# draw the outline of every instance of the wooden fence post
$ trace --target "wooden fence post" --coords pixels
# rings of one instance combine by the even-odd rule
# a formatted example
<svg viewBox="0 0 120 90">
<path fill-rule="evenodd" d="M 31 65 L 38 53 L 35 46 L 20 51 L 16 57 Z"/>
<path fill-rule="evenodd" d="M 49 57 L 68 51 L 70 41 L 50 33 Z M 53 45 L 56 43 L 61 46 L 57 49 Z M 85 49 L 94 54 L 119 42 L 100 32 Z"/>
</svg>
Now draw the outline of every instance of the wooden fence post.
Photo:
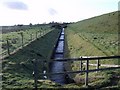
<svg viewBox="0 0 120 90">
<path fill-rule="evenodd" d="M 41 64 L 42 71 L 41 78 L 44 79 L 46 78 L 44 78 L 46 69 L 45 66 L 45 62 L 46 61 L 42 60 L 41 61 L 42 66 Z"/>
<path fill-rule="evenodd" d="M 31 42 L 32 40 L 32 34 L 30 34 Z"/>
<path fill-rule="evenodd" d="M 34 84 L 35 90 L 37 90 L 37 85 L 38 77 L 38 73 L 37 60 L 35 58 L 33 61 L 34 73 L 33 72 L 34 78 Z"/>
<path fill-rule="evenodd" d="M 46 29 L 44 32 L 44 36 L 46 33 Z"/>
<path fill-rule="evenodd" d="M 36 33 L 36 40 L 37 38 L 37 31 Z"/>
<path fill-rule="evenodd" d="M 97 63 L 96 69 L 99 69 L 100 63 L 98 58 Z M 98 72 L 97 70 L 96 72 Z"/>
<path fill-rule="evenodd" d="M 10 53 L 9 44 L 8 38 L 7 41 L 7 48 L 8 54 L 10 57 Z"/>
<path fill-rule="evenodd" d="M 49 59 L 46 59 L 46 70 L 47 68 L 46 73 L 49 72 Z M 47 76 L 47 79 L 49 79 L 49 74 L 45 75 Z"/>
<path fill-rule="evenodd" d="M 41 35 L 41 30 L 40 32 L 40 37 Z"/>
<path fill-rule="evenodd" d="M 43 31 L 43 37 L 44 35 L 44 29 Z"/>
<path fill-rule="evenodd" d="M 43 72 L 44 70 L 44 60 L 40 61 L 42 62 L 42 74 Z M 42 75 L 42 79 L 44 79 L 44 74 L 43 74 Z"/>
<path fill-rule="evenodd" d="M 89 64 L 89 60 L 87 59 L 86 65 L 86 69 L 85 82 L 85 86 L 88 86 L 88 76 Z"/>
<path fill-rule="evenodd" d="M 82 59 L 80 62 L 80 71 L 82 71 Z"/>
<path fill-rule="evenodd" d="M 24 44 L 23 46 L 23 32 L 19 32 L 21 33 L 17 33 L 21 35 L 21 41 L 22 39 L 21 45 L 23 49 Z"/>
<path fill-rule="evenodd" d="M 44 35 L 44 31 L 42 31 L 42 37 Z"/>
<path fill-rule="evenodd" d="M 22 45 L 21 45 L 23 49 L 23 32 L 18 33 L 21 35 L 22 43 Z"/>
<path fill-rule="evenodd" d="M 46 74 L 48 70 L 48 64 L 47 60 L 43 60 L 43 78 L 46 79 L 48 78 L 48 74 L 47 76 Z"/>
<path fill-rule="evenodd" d="M 22 40 L 22 49 L 23 47 L 23 33 L 21 34 Z"/>
<path fill-rule="evenodd" d="M 45 29 L 43 32 L 43 35 L 45 35 Z"/>
</svg>

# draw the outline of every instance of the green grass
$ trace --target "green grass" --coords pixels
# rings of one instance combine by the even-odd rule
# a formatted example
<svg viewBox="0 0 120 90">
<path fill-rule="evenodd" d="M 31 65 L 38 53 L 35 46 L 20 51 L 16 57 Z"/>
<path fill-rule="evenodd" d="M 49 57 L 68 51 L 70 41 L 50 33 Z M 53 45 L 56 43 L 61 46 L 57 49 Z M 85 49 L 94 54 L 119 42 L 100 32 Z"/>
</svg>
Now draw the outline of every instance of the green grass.
<svg viewBox="0 0 120 90">
<path fill-rule="evenodd" d="M 38 64 L 39 71 L 39 75 L 42 71 L 43 67 L 43 60 L 47 60 L 48 61 L 50 59 L 54 46 L 55 45 L 60 32 L 60 30 L 54 30 L 50 32 L 45 35 L 34 41 L 30 44 L 25 47 L 14 54 L 8 58 L 4 59 L 2 63 L 3 80 L 3 88 L 9 89 L 16 88 L 33 88 L 34 83 L 33 82 L 34 79 L 32 75 L 33 71 L 33 66 L 32 61 L 33 59 L 37 59 L 38 61 L 37 66 Z M 42 79 L 43 78 L 40 74 L 39 77 L 39 79 Z"/>
<path fill-rule="evenodd" d="M 120 71 L 119 73 L 120 70 L 113 70 L 115 71 L 111 70 L 109 71 L 101 71 L 97 73 L 96 72 L 92 73 L 89 73 L 89 87 L 88 88 L 96 89 L 100 89 L 101 90 L 101 89 L 110 88 L 114 89 L 115 88 L 119 89 L 120 85 L 120 82 L 119 84 L 120 80 L 116 77 L 120 75 Z M 75 80 L 78 86 L 81 86 L 81 88 L 84 87 L 85 81 L 85 77 L 84 73 L 82 74 L 77 74 L 75 78 Z"/>
<path fill-rule="evenodd" d="M 67 35 L 66 33 L 68 40 L 67 38 L 68 42 L 69 47 L 70 49 L 70 45 L 69 44 L 73 44 L 71 46 L 71 50 L 73 45 L 73 51 L 74 49 L 74 48 L 77 49 L 83 49 L 83 52 L 79 50 L 77 50 L 76 49 L 74 55 L 76 52 L 77 54 L 73 56 L 75 56 L 77 57 L 81 55 L 92 56 L 103 56 L 103 55 L 107 56 L 114 55 L 118 55 L 118 37 L 119 39 L 118 30 L 118 12 L 115 12 L 111 13 L 96 17 L 86 20 L 82 21 L 69 25 L 66 31 Z M 92 50 L 91 48 L 93 48 L 93 47 L 98 50 L 93 50 L 93 53 L 92 54 L 90 50 Z M 89 47 L 88 43 L 92 44 Z M 81 52 L 80 53 L 79 55 L 78 53 L 76 51 Z M 87 47 L 85 50 L 82 48 Z M 76 42 L 75 40 L 76 38 Z M 72 54 L 70 54 L 72 55 L 74 54 Z M 70 34 L 72 35 L 69 35 Z M 81 44 L 83 45 L 80 45 Z M 82 47 L 83 46 L 85 47 Z M 102 53 L 99 53 L 100 52 Z M 99 54 L 96 54 L 97 53 Z"/>
<path fill-rule="evenodd" d="M 72 57 L 89 56 L 104 56 L 119 55 L 118 50 L 119 43 L 118 37 L 119 39 L 118 30 L 118 12 L 114 12 L 106 14 L 96 17 L 85 20 L 72 24 L 70 24 L 66 30 L 66 35 L 68 47 L 68 51 L 70 52 L 66 52 L 66 56 L 68 57 Z M 119 64 L 119 63 L 116 59 L 115 63 L 114 61 L 112 62 L 111 60 L 111 64 Z"/>
<path fill-rule="evenodd" d="M 43 28 L 39 27 L 33 27 L 29 29 L 19 31 L 15 32 L 12 32 L 0 34 L 2 36 L 2 40 L 1 38 L 0 43 L 1 43 L 3 48 L 2 47 L 2 52 L 1 53 L 3 56 L 8 54 L 7 51 L 7 41 L 6 41 L 8 38 L 9 42 L 10 52 L 12 52 L 16 50 L 18 48 L 22 46 L 22 38 L 20 33 L 23 33 L 23 45 L 30 43 L 31 41 L 36 39 L 36 34 L 38 38 L 39 37 L 40 37 L 47 33 L 51 31 L 53 29 L 51 29 L 47 26 L 42 27 L 44 26 L 41 27 Z"/>
<path fill-rule="evenodd" d="M 119 55 L 118 51 L 119 43 L 118 25 L 118 12 L 114 12 L 110 13 L 95 17 L 81 21 L 75 23 L 69 24 L 66 30 L 65 31 L 66 41 L 67 41 L 65 45 L 66 45 L 65 48 L 66 49 L 65 56 L 67 58 L 72 58 L 74 57 L 79 58 L 81 56 L 110 56 Z M 102 64 L 120 64 L 119 60 L 117 59 L 112 59 L 110 60 L 103 60 L 99 62 Z M 76 71 L 76 70 L 80 70 L 80 62 L 76 61 L 75 62 L 71 62 L 69 66 L 71 66 L 71 70 Z M 109 83 L 108 84 L 109 79 L 106 79 L 105 82 L 102 78 L 102 80 L 97 79 L 99 80 L 98 82 L 100 83 L 95 83 L 95 81 L 93 81 L 94 86 L 98 84 L 97 88 L 100 84 L 101 87 L 105 85 L 106 84 L 105 88 L 106 87 L 109 86 Z M 75 77 L 81 78 L 81 75 L 77 74 L 78 75 L 72 75 Z M 96 63 L 96 61 L 90 61 L 90 63 Z M 90 69 L 96 68 L 92 66 L 91 66 L 90 65 Z M 89 75 L 94 77 L 94 74 L 90 73 L 92 74 Z M 99 74 L 102 76 L 102 75 L 100 72 Z M 115 87 L 117 87 L 117 83 L 116 86 L 112 86 Z M 119 76 L 120 74 L 116 74 Z M 113 82 L 111 81 L 109 82 L 111 83 Z M 78 80 L 80 79 L 75 79 Z M 117 71 L 116 69 L 115 71 Z"/>
<path fill-rule="evenodd" d="M 115 12 L 111 13 L 96 17 L 82 21 L 72 24 L 71 23 L 65 31 L 65 40 L 68 42 L 65 42 L 65 52 L 66 50 L 65 57 L 68 58 L 72 57 L 89 56 L 103 56 L 118 55 L 118 31 L 117 27 L 118 25 L 117 20 L 118 20 L 117 16 L 118 12 Z M 34 83 L 32 74 L 33 70 L 33 65 L 31 61 L 35 59 L 39 60 L 37 64 L 39 69 L 39 73 L 40 73 L 42 72 L 43 64 L 43 60 L 47 60 L 48 62 L 57 39 L 60 32 L 59 30 L 54 30 L 34 41 L 8 58 L 4 59 L 2 65 L 3 71 L 2 69 L 3 75 L 3 88 L 6 89 L 21 89 L 30 88 L 30 89 L 34 87 Z M 95 89 L 110 88 L 118 88 L 120 87 L 120 83 L 119 79 L 113 77 L 115 76 L 112 75 L 118 76 L 120 75 L 119 71 L 115 70 L 113 71 L 108 72 L 89 73 L 89 85 L 92 86 L 87 89 L 91 88 Z M 81 76 L 81 74 L 74 75 L 74 78 L 76 82 L 77 83 L 65 85 L 62 86 L 53 82 L 46 80 L 41 81 L 39 80 L 43 78 L 40 74 L 39 75 L 38 87 L 44 90 L 44 88 L 60 89 L 61 88 L 71 88 L 86 89 L 86 87 L 84 87 L 84 76 L 85 78 L 84 72 Z M 66 68 L 74 71 L 74 70 L 78 70 L 80 69 L 79 62 L 70 62 L 69 65 L 67 64 Z M 109 64 L 118 64 L 117 59 L 115 62 L 113 60 L 109 61 L 106 61 L 100 62 L 104 64 L 106 63 Z M 28 38 L 30 36 L 24 35 Z M 73 67 L 70 69 L 69 66 Z M 103 77 L 101 78 L 96 78 L 98 77 Z M 94 67 L 89 67 L 92 68 L 96 68 Z M 31 33 L 33 33 L 32 31 L 31 29 Z M 13 35 L 9 36 L 12 37 Z M 38 30 L 38 29 L 39 28 L 35 29 Z"/>
</svg>

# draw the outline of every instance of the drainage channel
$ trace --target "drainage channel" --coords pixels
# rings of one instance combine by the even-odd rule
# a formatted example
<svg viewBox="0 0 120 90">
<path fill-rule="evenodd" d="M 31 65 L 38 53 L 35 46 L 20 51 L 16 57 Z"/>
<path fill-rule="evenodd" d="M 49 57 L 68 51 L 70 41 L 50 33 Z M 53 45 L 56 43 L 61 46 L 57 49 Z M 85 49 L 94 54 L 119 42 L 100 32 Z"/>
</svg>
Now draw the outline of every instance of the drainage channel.
<svg viewBox="0 0 120 90">
<path fill-rule="evenodd" d="M 64 28 L 63 28 L 59 38 L 58 41 L 57 48 L 56 46 L 55 52 L 53 56 L 53 59 L 60 59 L 64 58 Z M 57 62 L 53 61 L 51 67 L 50 73 L 57 73 L 64 72 L 64 62 Z M 60 84 L 65 84 L 66 83 L 65 76 L 66 75 L 52 75 L 50 78 L 51 80 Z"/>
</svg>

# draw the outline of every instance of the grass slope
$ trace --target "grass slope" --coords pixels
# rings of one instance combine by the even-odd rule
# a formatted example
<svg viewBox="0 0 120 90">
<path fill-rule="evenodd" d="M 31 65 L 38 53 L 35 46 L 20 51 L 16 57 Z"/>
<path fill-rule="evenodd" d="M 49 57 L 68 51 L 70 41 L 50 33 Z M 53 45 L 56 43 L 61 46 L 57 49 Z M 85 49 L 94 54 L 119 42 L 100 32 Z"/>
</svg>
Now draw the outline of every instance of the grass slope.
<svg viewBox="0 0 120 90">
<path fill-rule="evenodd" d="M 42 35 L 45 34 L 52 30 L 53 29 L 48 28 L 51 26 L 47 27 L 49 26 L 38 26 L 40 27 L 36 26 L 38 27 L 33 27 L 29 29 L 21 30 L 20 31 L 18 27 L 18 31 L 10 32 L 9 30 L 9 33 L 4 33 L 0 34 L 1 38 L 2 37 L 0 41 L 0 44 L 2 44 L 2 49 L 1 47 L 2 51 L 0 54 L 4 55 L 3 56 L 8 54 L 7 51 L 7 40 L 9 40 L 10 53 L 11 52 L 12 52 L 22 46 L 22 38 L 20 33 L 23 33 L 23 45 L 30 43 L 31 41 L 36 39 L 36 37 L 44 36 Z"/>
<path fill-rule="evenodd" d="M 118 30 L 118 12 L 114 12 L 106 14 L 96 17 L 95 17 L 85 20 L 72 24 L 69 25 L 66 31 L 66 37 L 68 42 L 68 48 L 69 52 L 66 55 L 70 57 L 74 57 L 87 56 L 105 56 L 118 55 L 118 48 L 119 44 L 118 37 L 119 39 Z M 115 62 L 115 64 L 118 64 L 118 62 Z M 70 55 L 67 55 L 68 54 Z"/>
<path fill-rule="evenodd" d="M 67 41 L 65 45 L 66 45 L 66 49 L 65 56 L 67 58 L 74 57 L 87 56 L 104 56 L 119 55 L 118 50 L 119 42 L 118 37 L 119 39 L 118 30 L 118 12 L 113 12 L 111 13 L 110 13 L 95 17 L 81 21 L 71 24 L 69 24 L 67 29 L 65 31 L 66 35 L 65 33 L 66 39 Z M 89 73 L 90 79 L 90 85 L 94 85 L 92 86 L 95 90 L 95 88 L 99 89 L 100 88 L 116 88 L 118 89 L 120 85 L 119 83 L 120 81 L 118 80 L 117 79 L 115 83 L 113 79 L 115 77 L 107 78 L 108 77 L 109 77 L 107 73 L 103 71 L 104 75 L 102 75 L 102 72 L 98 72 L 100 73 Z M 74 79 L 75 79 L 77 83 L 78 81 L 78 85 L 83 85 L 84 83 L 84 73 L 83 75 L 79 74 L 76 74 Z M 69 66 L 71 65 L 71 67 L 73 71 L 80 70 L 80 62 L 72 62 Z M 99 63 L 106 64 L 120 64 L 120 62 L 117 58 L 117 60 L 112 60 L 106 61 L 104 60 Z M 110 71 L 111 75 L 116 75 L 114 76 L 119 77 L 120 75 L 119 71 L 115 70 L 114 71 Z M 96 80 L 91 80 L 92 78 L 95 79 L 95 76 L 100 77 L 104 77 L 104 79 L 101 79 L 99 82 L 99 78 L 96 78 Z M 95 63 L 93 61 L 89 63 Z M 95 70 L 95 67 L 91 67 L 89 68 L 94 68 Z M 117 72 L 113 74 L 112 72 Z M 104 76 L 105 75 L 106 75 L 108 76 Z M 117 73 L 119 74 L 116 74 Z M 114 84 L 116 85 L 113 85 Z"/>
<path fill-rule="evenodd" d="M 60 31 L 61 30 L 54 30 L 52 31 L 40 38 L 36 40 L 32 43 L 25 47 L 8 58 L 7 57 L 4 61 L 3 59 L 2 65 L 3 79 L 3 89 L 7 89 L 20 88 L 24 89 L 25 88 L 33 88 L 34 86 L 33 79 L 34 79 L 32 75 L 33 69 L 33 65 L 31 61 L 34 59 L 36 59 L 40 61 L 37 64 L 39 69 L 39 73 L 42 72 L 42 68 L 43 68 L 42 64 L 42 60 L 44 59 L 48 60 L 50 57 L 52 53 L 52 51 L 59 35 Z M 39 79 L 42 78 L 42 77 L 43 76 L 39 75 L 40 76 Z"/>
<path fill-rule="evenodd" d="M 68 29 L 66 30 L 66 33 L 68 33 L 67 37 L 68 36 L 68 42 L 69 44 L 72 44 L 72 42 L 73 42 L 73 44 L 76 44 L 76 48 L 78 48 L 79 47 L 80 49 L 81 45 L 78 45 L 77 43 L 75 43 L 75 41 L 73 39 L 75 39 L 78 40 L 78 42 L 81 42 L 81 40 L 80 39 L 84 40 L 86 42 L 87 41 L 88 43 L 91 43 L 94 46 L 94 48 L 100 49 L 99 50 L 95 50 L 96 52 L 99 52 L 100 51 L 104 53 L 98 54 L 99 56 L 103 56 L 103 54 L 106 56 L 110 56 L 110 55 L 118 55 L 118 12 L 112 12 L 112 13 L 105 14 L 97 17 L 95 17 L 69 25 Z M 88 52 L 89 54 L 86 54 L 83 51 L 84 55 L 88 55 L 88 56 L 91 56 L 91 53 L 89 53 L 89 52 L 92 52 L 88 50 L 88 48 L 91 48 L 90 46 L 88 48 L 87 47 L 85 52 Z M 73 35 L 69 35 L 70 32 L 72 32 Z M 70 40 L 73 40 L 73 41 L 71 41 L 70 43 L 69 43 Z M 79 54 L 80 56 L 81 54 L 83 55 L 82 53 Z M 69 49 L 70 49 L 70 45 L 69 45 Z M 70 37 L 70 36 L 72 36 Z M 86 45 L 88 45 L 86 44 Z M 93 55 L 94 55 L 95 53 Z M 74 42 L 73 41 L 74 41 Z M 84 44 L 85 45 L 85 44 Z M 79 50 L 80 51 L 80 50 Z M 72 55 L 72 54 L 71 55 Z M 76 56 L 77 56 L 77 55 Z"/>
</svg>

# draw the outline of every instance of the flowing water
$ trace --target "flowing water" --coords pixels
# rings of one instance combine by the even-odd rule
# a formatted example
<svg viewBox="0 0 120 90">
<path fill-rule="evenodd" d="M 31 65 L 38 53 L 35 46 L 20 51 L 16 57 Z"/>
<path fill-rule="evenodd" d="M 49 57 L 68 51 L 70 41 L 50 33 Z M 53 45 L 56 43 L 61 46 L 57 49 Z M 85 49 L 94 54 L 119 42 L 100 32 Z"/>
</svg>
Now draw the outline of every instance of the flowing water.
<svg viewBox="0 0 120 90">
<path fill-rule="evenodd" d="M 60 59 L 64 58 L 64 28 L 63 28 L 58 42 L 57 47 L 55 50 L 54 56 L 53 59 Z M 53 61 L 53 63 L 52 63 L 50 72 L 53 73 L 57 73 L 64 72 L 64 62 Z M 65 76 L 66 75 L 61 74 L 59 75 L 52 75 L 50 78 L 51 80 L 61 84 L 65 84 L 66 83 Z"/>
</svg>

